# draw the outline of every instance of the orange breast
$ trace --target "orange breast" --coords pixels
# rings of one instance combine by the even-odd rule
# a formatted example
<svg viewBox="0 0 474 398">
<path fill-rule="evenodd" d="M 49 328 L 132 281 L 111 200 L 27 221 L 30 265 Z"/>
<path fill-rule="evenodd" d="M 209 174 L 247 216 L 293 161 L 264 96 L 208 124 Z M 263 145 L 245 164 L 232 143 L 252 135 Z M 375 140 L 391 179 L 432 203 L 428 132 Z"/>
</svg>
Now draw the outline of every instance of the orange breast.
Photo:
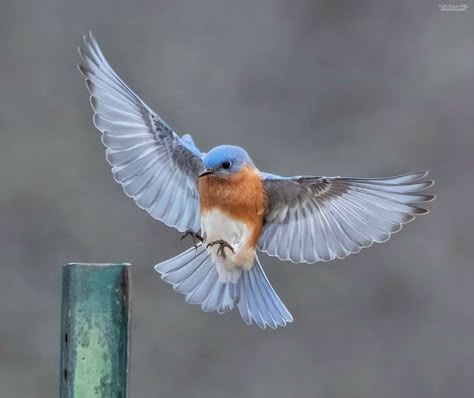
<svg viewBox="0 0 474 398">
<path fill-rule="evenodd" d="M 261 233 L 266 202 L 266 198 L 260 174 L 249 166 L 245 166 L 240 172 L 224 178 L 214 175 L 210 175 L 199 178 L 198 186 L 199 190 L 201 207 L 201 215 L 217 207 L 228 216 L 243 222 L 252 230 L 252 235 L 249 242 L 250 245 L 255 246 Z"/>
</svg>

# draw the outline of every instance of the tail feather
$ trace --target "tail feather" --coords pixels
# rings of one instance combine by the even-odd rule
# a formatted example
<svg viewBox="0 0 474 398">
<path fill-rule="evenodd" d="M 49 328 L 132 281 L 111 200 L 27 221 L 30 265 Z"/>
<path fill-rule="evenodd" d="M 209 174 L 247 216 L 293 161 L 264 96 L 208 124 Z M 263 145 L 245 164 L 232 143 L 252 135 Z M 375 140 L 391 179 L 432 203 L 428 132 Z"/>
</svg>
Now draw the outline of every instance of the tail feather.
<svg viewBox="0 0 474 398">
<path fill-rule="evenodd" d="M 238 305 L 239 310 L 243 319 L 247 324 L 251 324 L 253 320 L 260 328 L 265 328 L 267 325 L 274 329 L 280 326 L 282 327 L 293 321 L 291 314 L 273 289 L 261 266 L 260 261 L 256 255 L 254 265 L 250 271 L 244 271 L 242 276 L 239 281 L 241 285 L 241 296 Z"/>
<path fill-rule="evenodd" d="M 261 279 L 263 281 L 259 285 L 265 300 L 268 304 L 268 308 L 274 320 L 283 319 L 287 322 L 292 322 L 293 320 L 291 314 L 275 292 L 264 272 L 257 257 L 256 260 L 258 263 L 258 267 L 254 267 L 257 274 L 257 278 Z"/>
<path fill-rule="evenodd" d="M 292 317 L 271 286 L 265 274 L 257 257 L 253 267 L 249 270 L 242 270 L 240 276 L 236 282 L 230 281 L 222 281 L 219 277 L 216 267 L 210 255 L 203 245 L 199 244 L 196 248 L 191 248 L 177 256 L 155 266 L 156 271 L 162 274 L 162 279 L 173 285 L 174 290 L 184 294 L 187 302 L 193 304 L 200 304 L 203 311 L 216 311 L 220 313 L 230 312 L 236 305 L 244 321 L 249 325 L 255 322 L 260 328 L 284 326 L 292 321 Z"/>
<path fill-rule="evenodd" d="M 161 274 L 163 280 L 173 285 L 173 289 L 185 295 L 186 302 L 193 304 L 200 304 L 203 311 L 209 312 L 214 311 L 221 313 L 227 312 L 233 309 L 236 301 L 235 296 L 235 289 L 227 286 L 223 283 L 219 282 L 218 274 L 216 269 L 209 254 L 203 245 L 199 244 L 196 248 L 192 247 L 179 255 L 156 265 L 155 270 Z"/>
</svg>

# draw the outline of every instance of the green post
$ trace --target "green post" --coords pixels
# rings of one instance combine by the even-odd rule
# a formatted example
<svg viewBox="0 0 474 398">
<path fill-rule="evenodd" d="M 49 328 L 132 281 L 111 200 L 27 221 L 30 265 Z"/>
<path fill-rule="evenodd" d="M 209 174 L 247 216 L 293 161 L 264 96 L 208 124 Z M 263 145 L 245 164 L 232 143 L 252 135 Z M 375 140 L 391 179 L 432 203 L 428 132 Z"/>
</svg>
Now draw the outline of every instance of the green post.
<svg viewBox="0 0 474 398">
<path fill-rule="evenodd" d="M 128 391 L 128 368 L 130 330 L 130 264 L 68 264 L 63 267 L 62 280 L 62 301 L 60 398 L 90 398 L 97 397 L 126 398 Z"/>
</svg>

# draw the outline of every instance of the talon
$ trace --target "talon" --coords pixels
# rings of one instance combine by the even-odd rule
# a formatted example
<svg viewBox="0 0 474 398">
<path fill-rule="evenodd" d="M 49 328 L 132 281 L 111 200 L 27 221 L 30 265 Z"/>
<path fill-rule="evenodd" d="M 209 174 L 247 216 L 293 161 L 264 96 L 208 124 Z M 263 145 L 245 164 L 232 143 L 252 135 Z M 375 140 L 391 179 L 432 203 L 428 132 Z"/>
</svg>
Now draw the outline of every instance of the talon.
<svg viewBox="0 0 474 398">
<path fill-rule="evenodd" d="M 211 247 L 217 244 L 219 245 L 219 247 L 217 251 L 217 255 L 220 255 L 224 260 L 226 257 L 225 250 L 223 249 L 228 248 L 230 249 L 232 253 L 235 253 L 235 251 L 233 247 L 230 244 L 223 240 L 218 240 L 208 244 L 206 247 L 207 248 Z"/>
<path fill-rule="evenodd" d="M 217 254 L 218 256 L 220 252 L 220 256 L 221 255 L 223 259 L 226 259 L 226 255 L 224 249 L 224 247 L 222 246 L 218 249 Z"/>
<path fill-rule="evenodd" d="M 193 245 L 197 250 L 198 245 L 197 243 L 199 240 L 202 244 L 203 240 L 203 237 L 198 233 L 191 230 L 187 230 L 181 237 L 181 241 L 182 240 L 188 236 L 192 237 Z"/>
</svg>

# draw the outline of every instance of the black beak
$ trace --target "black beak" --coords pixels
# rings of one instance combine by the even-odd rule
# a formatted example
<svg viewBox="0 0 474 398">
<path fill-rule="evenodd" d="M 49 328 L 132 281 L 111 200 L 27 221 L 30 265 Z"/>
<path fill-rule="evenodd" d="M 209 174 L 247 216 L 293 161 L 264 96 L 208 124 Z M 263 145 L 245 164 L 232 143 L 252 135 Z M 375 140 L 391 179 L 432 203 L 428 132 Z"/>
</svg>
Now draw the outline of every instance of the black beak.
<svg viewBox="0 0 474 398">
<path fill-rule="evenodd" d="M 205 169 L 202 169 L 199 175 L 199 178 L 204 176 L 214 174 L 215 170 L 213 169 L 207 168 L 203 168 Z"/>
</svg>

